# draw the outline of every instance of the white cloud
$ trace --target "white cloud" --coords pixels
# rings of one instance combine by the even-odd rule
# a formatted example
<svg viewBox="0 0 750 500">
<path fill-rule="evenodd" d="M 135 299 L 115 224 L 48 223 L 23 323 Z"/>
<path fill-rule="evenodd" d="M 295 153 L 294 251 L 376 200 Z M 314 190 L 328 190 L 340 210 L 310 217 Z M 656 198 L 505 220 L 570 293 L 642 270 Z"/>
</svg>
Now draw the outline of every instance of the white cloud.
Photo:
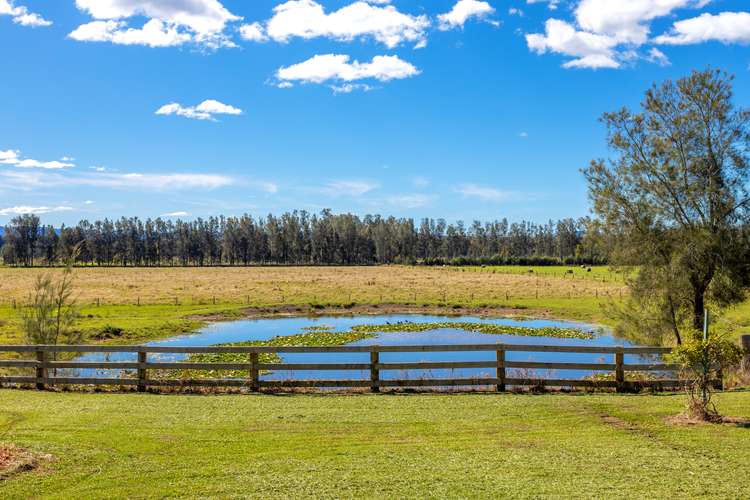
<svg viewBox="0 0 750 500">
<path fill-rule="evenodd" d="M 438 15 L 439 29 L 444 30 L 449 30 L 459 27 L 463 27 L 466 21 L 471 18 L 475 18 L 487 20 L 489 16 L 495 13 L 495 9 L 486 1 L 474 0 L 459 0 L 448 13 Z M 496 25 L 499 24 L 495 21 L 489 21 Z"/>
<path fill-rule="evenodd" d="M 701 7 L 706 4 L 708 0 L 631 0 L 623 1 L 601 0 L 582 0 L 574 12 L 579 26 L 586 31 L 602 34 L 610 35 L 622 43 L 629 43 L 640 45 L 647 41 L 650 30 L 649 22 L 657 18 L 669 15 L 676 9 L 690 7 Z"/>
<path fill-rule="evenodd" d="M 151 174 L 127 173 L 125 174 L 103 174 L 71 181 L 83 185 L 102 187 L 144 189 L 158 191 L 166 191 L 200 189 L 206 189 L 210 190 L 228 186 L 236 182 L 228 176 L 209 174 L 186 174 L 182 173 L 172 174 Z"/>
<path fill-rule="evenodd" d="M 295 37 L 307 39 L 322 37 L 342 41 L 351 41 L 358 38 L 372 38 L 392 49 L 404 42 L 413 42 L 420 47 L 426 43 L 426 29 L 431 25 L 428 17 L 424 15 L 414 16 L 400 12 L 395 7 L 384 2 L 376 2 L 356 1 L 328 14 L 322 4 L 312 0 L 290 0 L 275 7 L 273 16 L 264 25 L 265 35 L 277 42 L 286 42 Z"/>
<path fill-rule="evenodd" d="M 69 211 L 74 209 L 72 207 L 64 206 L 51 207 L 43 206 L 14 206 L 11 207 L 0 209 L 0 216 L 16 215 L 37 214 L 37 215 L 55 212 Z"/>
<path fill-rule="evenodd" d="M 574 57 L 571 61 L 566 62 L 563 66 L 567 68 L 579 67 L 592 68 L 616 68 L 620 67 L 615 50 L 617 43 L 615 39 L 609 36 L 579 31 L 567 22 L 555 19 L 548 19 L 545 25 L 545 34 L 527 34 L 526 39 L 529 49 L 538 54 L 543 54 L 547 52 L 554 52 Z"/>
<path fill-rule="evenodd" d="M 87 205 L 91 205 L 95 203 L 95 202 L 91 200 L 88 200 L 84 201 L 84 204 Z"/>
<path fill-rule="evenodd" d="M 67 161 L 65 156 L 62 161 L 53 160 L 51 161 L 41 161 L 33 159 L 20 159 L 20 151 L 14 150 L 7 150 L 5 151 L 0 151 L 0 164 L 12 165 L 18 168 L 30 168 L 53 169 L 53 170 L 60 169 L 71 168 L 75 166 L 71 161 Z"/>
<path fill-rule="evenodd" d="M 161 214 L 160 217 L 182 217 L 187 216 L 190 214 L 188 212 L 184 211 L 174 211 L 176 212 L 164 213 L 166 214 Z"/>
<path fill-rule="evenodd" d="M 524 17 L 525 14 L 524 14 L 523 10 L 514 7 L 510 7 L 508 10 L 508 14 L 512 16 Z"/>
<path fill-rule="evenodd" d="M 82 11 L 86 12 L 95 20 L 80 26 L 70 33 L 70 38 L 80 41 L 107 42 L 128 45 L 144 45 L 152 47 L 169 47 L 191 42 L 210 48 L 235 45 L 224 33 L 227 23 L 242 19 L 230 12 L 217 0 L 76 0 L 76 6 Z M 139 16 L 147 17 L 148 21 L 140 28 L 129 28 L 126 19 Z"/>
<path fill-rule="evenodd" d="M 456 189 L 455 191 L 468 198 L 477 198 L 484 201 L 498 202 L 517 201 L 524 198 L 523 194 L 513 191 L 506 191 L 500 190 L 490 187 L 481 186 L 476 184 L 463 184 Z"/>
<path fill-rule="evenodd" d="M 537 4 L 546 3 L 549 9 L 551 10 L 555 10 L 558 8 L 560 0 L 527 0 L 527 4 Z"/>
<path fill-rule="evenodd" d="M 263 181 L 253 181 L 249 184 L 269 194 L 276 194 L 279 190 L 279 186 L 275 183 Z"/>
<path fill-rule="evenodd" d="M 678 9 L 693 8 L 702 8 L 712 0 L 632 0 L 624 1 L 602 0 L 580 0 L 573 12 L 573 20 L 548 19 L 545 25 L 545 33 L 527 34 L 526 39 L 530 50 L 539 54 L 550 52 L 562 54 L 573 58 L 562 65 L 567 68 L 618 68 L 638 58 L 642 58 L 661 65 L 669 64 L 667 56 L 659 51 L 650 50 L 643 56 L 636 51 L 649 41 L 651 24 L 655 19 L 671 15 Z"/>
<path fill-rule="evenodd" d="M 420 193 L 410 193 L 412 194 L 395 195 L 387 198 L 387 202 L 391 205 L 401 208 L 411 209 L 418 208 L 430 205 L 437 198 L 433 195 L 429 195 Z"/>
<path fill-rule="evenodd" d="M 421 72 L 414 66 L 396 56 L 376 56 L 369 62 L 350 61 L 350 56 L 339 54 L 327 54 L 323 55 L 317 55 L 306 61 L 287 67 L 280 68 L 275 75 L 280 82 L 324 83 L 328 81 L 336 81 L 351 82 L 366 79 L 373 79 L 383 82 L 395 79 L 403 79 L 417 75 Z"/>
<path fill-rule="evenodd" d="M 5 160 L 12 160 L 17 159 L 17 158 L 20 153 L 20 151 L 16 150 L 0 150 L 0 162 L 5 162 Z"/>
<path fill-rule="evenodd" d="M 7 171 L 0 170 L 0 185 L 11 189 L 30 190 L 37 188 L 66 187 L 86 186 L 100 188 L 145 190 L 159 192 L 190 190 L 211 190 L 238 184 L 237 180 L 229 176 L 214 174 L 172 173 L 159 174 L 123 173 L 94 173 L 71 175 L 62 175 L 56 172 L 48 171 Z"/>
<path fill-rule="evenodd" d="M 750 43 L 750 12 L 723 12 L 716 15 L 706 13 L 696 17 L 675 22 L 669 33 L 654 38 L 656 43 L 674 45 L 692 44 L 711 41 L 718 41 L 724 43 Z"/>
<path fill-rule="evenodd" d="M 646 56 L 646 60 L 660 66 L 670 66 L 671 63 L 668 57 L 661 51 L 657 47 L 652 47 Z"/>
<path fill-rule="evenodd" d="M 332 85 L 331 88 L 335 94 L 347 94 L 351 93 L 355 91 L 359 91 L 368 92 L 376 88 L 366 84 L 346 83 L 341 85 Z"/>
<path fill-rule="evenodd" d="M 194 119 L 216 121 L 215 115 L 219 114 L 238 115 L 242 114 L 242 110 L 233 106 L 222 103 L 212 99 L 208 99 L 195 106 L 184 106 L 175 102 L 161 106 L 155 113 L 158 115 L 176 115 Z"/>
<path fill-rule="evenodd" d="M 239 29 L 240 34 L 241 38 L 248 41 L 263 42 L 267 41 L 268 37 L 265 33 L 265 29 L 261 23 L 255 22 L 254 23 L 242 25 Z"/>
<path fill-rule="evenodd" d="M 333 197 L 344 196 L 348 196 L 359 197 L 378 188 L 379 184 L 370 181 L 356 180 L 336 180 L 329 183 L 320 190 L 323 193 Z"/>
<path fill-rule="evenodd" d="M 95 21 L 80 26 L 69 34 L 70 38 L 78 41 L 95 42 L 109 42 L 122 45 L 143 45 L 151 47 L 168 47 L 180 45 L 192 40 L 192 35 L 178 31 L 177 27 L 168 25 L 157 19 L 150 19 L 141 29 L 127 28 L 125 23 L 120 21 Z"/>
<path fill-rule="evenodd" d="M 8 15 L 12 17 L 14 23 L 24 26 L 33 27 L 45 27 L 54 24 L 37 13 L 30 12 L 26 6 L 16 6 L 13 0 L 0 0 L 0 15 Z"/>
</svg>

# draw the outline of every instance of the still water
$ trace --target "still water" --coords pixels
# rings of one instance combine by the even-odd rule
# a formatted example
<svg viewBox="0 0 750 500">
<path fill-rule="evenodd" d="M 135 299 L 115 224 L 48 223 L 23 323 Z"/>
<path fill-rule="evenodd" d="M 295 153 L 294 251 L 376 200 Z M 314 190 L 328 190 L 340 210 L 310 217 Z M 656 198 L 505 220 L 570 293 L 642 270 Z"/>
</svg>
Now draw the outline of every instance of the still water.
<svg viewBox="0 0 750 500">
<path fill-rule="evenodd" d="M 548 337 L 484 334 L 453 329 L 441 329 L 424 332 L 401 332 L 379 333 L 374 337 L 354 342 L 348 345 L 406 345 L 489 344 L 502 343 L 513 344 L 584 346 L 633 346 L 630 342 L 613 337 L 609 331 L 587 324 L 551 320 L 461 317 L 451 317 L 416 315 L 382 315 L 378 316 L 331 317 L 262 319 L 215 323 L 207 326 L 197 333 L 149 343 L 150 346 L 205 346 L 255 340 L 268 340 L 274 337 L 304 333 L 304 328 L 324 326 L 339 332 L 348 331 L 353 325 L 405 322 L 478 322 L 536 328 L 549 327 L 572 328 L 594 333 L 594 339 L 576 339 Z M 415 353 L 380 353 L 380 363 L 398 362 L 447 361 L 491 361 L 495 359 L 495 352 L 419 352 Z M 381 379 L 460 378 L 495 377 L 494 369 L 467 368 L 463 369 L 409 370 L 387 370 L 380 373 Z M 565 362 L 588 363 L 614 363 L 613 354 L 507 352 L 506 359 L 510 361 Z M 290 363 L 369 363 L 369 353 L 281 353 L 282 361 Z M 369 372 L 351 370 L 343 371 L 278 371 L 262 374 L 262 380 L 302 379 L 369 379 Z M 522 376 L 552 378 L 583 378 L 594 372 L 584 370 L 528 370 L 521 372 L 511 369 L 508 376 Z M 136 361 L 135 353 L 92 353 L 77 357 L 78 361 Z M 107 377 L 117 375 L 111 370 L 89 370 L 67 370 L 66 376 Z M 149 361 L 182 361 L 188 357 L 183 354 L 149 354 Z M 645 362 L 644 356 L 626 355 L 625 363 Z"/>
</svg>

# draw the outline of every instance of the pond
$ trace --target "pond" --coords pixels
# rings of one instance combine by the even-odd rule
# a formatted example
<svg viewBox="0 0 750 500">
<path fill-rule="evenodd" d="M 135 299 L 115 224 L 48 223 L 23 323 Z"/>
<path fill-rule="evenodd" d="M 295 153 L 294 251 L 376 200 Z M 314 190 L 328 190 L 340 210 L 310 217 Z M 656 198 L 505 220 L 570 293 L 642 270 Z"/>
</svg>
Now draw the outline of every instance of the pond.
<svg viewBox="0 0 750 500">
<path fill-rule="evenodd" d="M 562 328 L 594 333 L 591 338 L 562 338 L 550 336 L 528 336 L 479 333 L 456 328 L 443 328 L 419 332 L 398 332 L 376 333 L 372 337 L 359 340 L 346 345 L 382 345 L 507 344 L 586 346 L 633 346 L 629 342 L 614 337 L 609 331 L 593 325 L 555 320 L 462 317 L 450 317 L 404 314 L 372 316 L 295 317 L 272 319 L 260 319 L 215 323 L 207 326 L 195 334 L 180 336 L 147 344 L 151 346 L 206 346 L 251 341 L 267 341 L 279 336 L 284 336 L 324 329 L 334 332 L 346 332 L 359 325 L 382 325 L 402 322 L 421 323 L 467 322 L 534 328 Z M 495 359 L 495 352 L 418 352 L 414 353 L 380 353 L 380 363 L 438 361 L 491 361 Z M 381 379 L 457 378 L 494 378 L 494 370 L 485 368 L 381 371 Z M 613 354 L 507 352 L 508 361 L 564 362 L 579 363 L 613 363 Z M 261 374 L 262 380 L 365 379 L 369 379 L 369 372 L 349 370 L 336 371 L 277 371 Z M 284 363 L 369 363 L 369 353 L 286 353 L 279 355 Z M 593 375 L 593 371 L 577 370 L 554 371 L 527 370 L 516 375 L 550 378 L 581 378 Z M 135 353 L 90 353 L 78 357 L 77 361 L 135 361 Z M 114 376 L 113 370 L 66 370 L 65 376 Z M 182 361 L 188 357 L 184 354 L 150 354 L 149 361 Z M 647 362 L 643 356 L 625 355 L 625 363 Z"/>
</svg>

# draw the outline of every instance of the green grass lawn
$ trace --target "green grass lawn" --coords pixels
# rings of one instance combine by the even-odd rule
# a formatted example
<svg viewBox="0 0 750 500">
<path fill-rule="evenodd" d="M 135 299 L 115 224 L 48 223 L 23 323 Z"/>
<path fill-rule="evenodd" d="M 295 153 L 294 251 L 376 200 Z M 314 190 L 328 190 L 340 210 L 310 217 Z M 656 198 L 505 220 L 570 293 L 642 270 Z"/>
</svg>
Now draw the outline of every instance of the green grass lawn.
<svg viewBox="0 0 750 500">
<path fill-rule="evenodd" d="M 493 394 L 413 395 L 243 395 L 203 396 L 132 394 L 81 394 L 2 390 L 0 394 L 0 439 L 55 457 L 39 471 L 24 473 L 0 483 L 1 498 L 204 497 L 208 496 L 272 498 L 317 497 L 514 497 L 685 498 L 689 497 L 750 498 L 750 429 L 732 425 L 673 426 L 664 419 L 681 411 L 682 395 L 497 395 Z M 719 408 L 729 415 L 750 417 L 750 392 L 720 394 Z"/>
</svg>

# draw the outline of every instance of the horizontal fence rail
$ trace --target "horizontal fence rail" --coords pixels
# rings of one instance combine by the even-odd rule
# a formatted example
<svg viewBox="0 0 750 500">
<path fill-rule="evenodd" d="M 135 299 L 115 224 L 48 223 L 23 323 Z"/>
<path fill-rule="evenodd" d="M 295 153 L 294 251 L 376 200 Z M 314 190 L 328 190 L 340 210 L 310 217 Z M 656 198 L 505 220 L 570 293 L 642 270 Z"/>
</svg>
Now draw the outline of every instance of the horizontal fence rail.
<svg viewBox="0 0 750 500">
<path fill-rule="evenodd" d="M 658 356 L 671 353 L 670 347 L 568 346 L 502 344 L 470 345 L 356 346 L 317 347 L 309 346 L 192 346 L 188 347 L 76 345 L 0 345 L 0 353 L 11 353 L 31 359 L 0 359 L 0 369 L 34 370 L 34 375 L 11 375 L 0 373 L 0 384 L 29 384 L 41 389 L 58 385 L 90 385 L 133 386 L 142 392 L 151 387 L 243 387 L 255 391 L 265 388 L 367 388 L 378 393 L 381 388 L 417 387 L 493 387 L 498 391 L 505 391 L 507 386 L 612 388 L 621 393 L 648 387 L 659 389 L 677 388 L 685 382 L 677 378 L 631 381 L 625 379 L 626 372 L 655 372 L 676 373 L 677 367 L 662 362 L 625 363 L 625 355 Z M 278 363 L 260 362 L 259 355 L 286 353 L 370 353 L 370 362 L 348 363 Z M 468 361 L 380 362 L 380 353 L 417 353 L 421 352 L 495 352 L 495 360 Z M 261 372 L 272 371 L 321 371 L 348 370 L 369 372 L 369 379 L 337 380 L 261 380 Z M 450 378 L 382 379 L 381 371 L 408 370 L 467 369 L 487 368 L 493 376 L 482 378 Z M 595 363 L 519 361 L 505 359 L 508 352 L 549 353 L 589 353 L 611 355 L 611 361 Z M 208 354 L 235 353 L 248 354 L 248 362 L 173 362 L 149 361 L 149 354 Z M 582 370 L 613 373 L 614 379 L 558 379 L 516 375 L 512 370 Z M 134 355 L 134 361 L 104 361 L 100 362 L 56 360 L 60 353 L 128 353 Z M 200 372 L 239 371 L 246 376 L 229 378 L 169 378 L 164 374 L 175 370 L 187 370 Z M 117 370 L 117 377 L 64 377 L 55 375 L 58 369 L 101 370 Z"/>
</svg>

